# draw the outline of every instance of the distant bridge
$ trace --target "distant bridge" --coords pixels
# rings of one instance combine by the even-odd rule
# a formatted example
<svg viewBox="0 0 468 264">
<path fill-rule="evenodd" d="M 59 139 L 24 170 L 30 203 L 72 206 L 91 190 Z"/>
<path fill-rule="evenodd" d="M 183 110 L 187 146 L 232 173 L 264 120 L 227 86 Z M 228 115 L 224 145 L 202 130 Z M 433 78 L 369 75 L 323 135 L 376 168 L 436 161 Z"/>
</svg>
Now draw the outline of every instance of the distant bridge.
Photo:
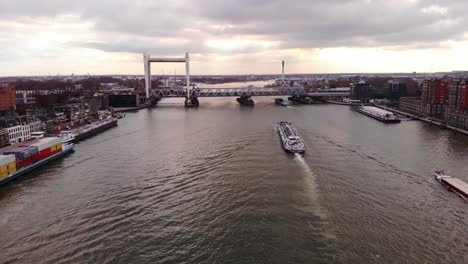
<svg viewBox="0 0 468 264">
<path fill-rule="evenodd" d="M 172 88 L 152 89 L 152 96 L 159 98 L 177 98 L 181 97 L 186 98 L 211 97 L 240 97 L 244 96 L 248 97 L 255 96 L 282 96 L 305 97 L 305 96 L 312 97 L 350 97 L 350 91 L 316 91 L 304 88 L 305 87 L 254 87 L 232 88 L 196 88 L 190 89 L 189 96 L 188 96 L 186 88 L 182 87 Z"/>
<path fill-rule="evenodd" d="M 291 96 L 291 99 L 310 97 L 320 98 L 331 97 L 350 97 L 349 91 L 335 90 L 323 90 L 319 91 L 309 90 L 301 86 L 297 87 L 290 87 L 286 86 L 276 87 L 257 87 L 229 88 L 195 88 L 190 85 L 190 63 L 189 54 L 185 52 L 185 57 L 171 58 L 157 58 L 151 57 L 149 53 L 144 53 L 143 58 L 145 74 L 145 81 L 146 99 L 156 99 L 156 101 L 163 98 L 185 98 L 185 107 L 199 106 L 198 97 L 241 97 L 237 100 L 241 103 L 242 100 L 253 102 L 250 98 L 252 96 Z M 166 63 L 169 62 L 185 63 L 186 73 L 186 87 L 163 88 L 159 89 L 152 89 L 151 84 L 151 63 Z M 284 84 L 284 60 L 282 63 L 282 84 Z"/>
</svg>

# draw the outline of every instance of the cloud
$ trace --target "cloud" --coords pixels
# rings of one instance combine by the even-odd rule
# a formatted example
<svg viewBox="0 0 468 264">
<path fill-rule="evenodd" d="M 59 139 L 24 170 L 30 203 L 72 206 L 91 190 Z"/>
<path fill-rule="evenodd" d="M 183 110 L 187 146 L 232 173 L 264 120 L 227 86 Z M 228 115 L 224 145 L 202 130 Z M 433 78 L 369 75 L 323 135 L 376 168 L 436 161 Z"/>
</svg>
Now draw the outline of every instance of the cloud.
<svg viewBox="0 0 468 264">
<path fill-rule="evenodd" d="M 184 0 L 164 1 L 142 0 L 137 1 L 115 0 L 91 0 L 69 1 L 47 0 L 0 0 L 0 57 L 11 59 L 11 55 L 28 56 L 42 52 L 52 53 L 54 49 L 59 57 L 67 48 L 90 49 L 113 53 L 139 53 L 146 51 L 162 55 L 181 54 L 186 51 L 199 54 L 215 54 L 219 56 L 229 56 L 236 53 L 249 54 L 266 52 L 270 55 L 277 53 L 286 56 L 292 50 L 306 50 L 330 48 L 386 48 L 392 50 L 446 48 L 448 42 L 465 41 L 468 27 L 468 2 L 459 0 L 306 0 L 200 0 L 196 1 Z"/>
</svg>

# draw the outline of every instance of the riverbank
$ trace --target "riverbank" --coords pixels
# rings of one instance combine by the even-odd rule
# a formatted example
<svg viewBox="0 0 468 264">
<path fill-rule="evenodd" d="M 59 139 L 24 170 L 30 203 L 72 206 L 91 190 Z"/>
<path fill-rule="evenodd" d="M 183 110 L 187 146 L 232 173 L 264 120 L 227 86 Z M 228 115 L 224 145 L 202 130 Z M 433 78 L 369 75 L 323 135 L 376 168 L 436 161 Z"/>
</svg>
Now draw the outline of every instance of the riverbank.
<svg viewBox="0 0 468 264">
<path fill-rule="evenodd" d="M 336 101 L 330 100 L 328 101 L 327 102 L 327 103 L 339 105 L 356 106 L 363 106 L 361 105 L 367 106 L 371 106 L 375 104 L 371 103 L 348 103 Z"/>
<path fill-rule="evenodd" d="M 140 110 L 149 107 L 146 105 L 139 105 L 141 106 L 131 107 L 113 107 L 113 111 L 116 112 L 128 112 Z"/>
<path fill-rule="evenodd" d="M 427 123 L 436 125 L 441 127 L 442 128 L 451 130 L 455 132 L 461 133 L 465 135 L 468 135 L 468 131 L 447 125 L 439 121 L 428 118 L 422 117 L 408 113 L 402 111 L 398 109 L 388 107 L 380 105 L 374 105 L 374 106 L 385 110 L 394 112 L 399 114 L 402 115 L 413 118 L 413 119 L 422 121 Z"/>
</svg>

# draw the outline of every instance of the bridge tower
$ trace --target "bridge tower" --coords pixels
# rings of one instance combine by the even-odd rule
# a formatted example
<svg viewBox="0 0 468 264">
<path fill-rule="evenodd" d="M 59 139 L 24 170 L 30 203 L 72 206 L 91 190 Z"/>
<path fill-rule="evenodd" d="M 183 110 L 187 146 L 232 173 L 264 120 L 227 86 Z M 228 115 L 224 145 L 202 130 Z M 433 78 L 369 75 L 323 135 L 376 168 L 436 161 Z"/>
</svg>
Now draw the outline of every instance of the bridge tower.
<svg viewBox="0 0 468 264">
<path fill-rule="evenodd" d="M 144 53 L 143 56 L 145 76 L 146 99 L 150 99 L 152 91 L 151 90 L 151 63 L 155 62 L 156 63 L 185 63 L 186 73 L 186 99 L 185 104 L 187 107 L 198 106 L 198 99 L 194 95 L 191 88 L 190 83 L 190 68 L 189 66 L 190 62 L 189 58 L 189 54 L 187 51 L 184 58 L 157 58 L 151 57 L 149 53 Z"/>
</svg>

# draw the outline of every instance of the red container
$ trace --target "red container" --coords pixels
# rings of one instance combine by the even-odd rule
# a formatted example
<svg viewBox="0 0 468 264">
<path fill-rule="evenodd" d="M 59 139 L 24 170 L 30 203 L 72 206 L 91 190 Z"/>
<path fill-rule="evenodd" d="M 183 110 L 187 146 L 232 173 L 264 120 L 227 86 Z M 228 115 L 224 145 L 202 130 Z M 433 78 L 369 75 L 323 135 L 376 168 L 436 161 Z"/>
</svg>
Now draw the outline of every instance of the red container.
<svg viewBox="0 0 468 264">
<path fill-rule="evenodd" d="M 39 152 L 39 157 L 40 157 L 39 159 L 41 160 L 46 158 L 50 156 L 51 154 L 52 156 L 51 148 L 47 148 Z"/>
<path fill-rule="evenodd" d="M 21 160 L 17 160 L 16 163 L 17 171 L 18 169 L 23 167 L 22 164 Z"/>
<path fill-rule="evenodd" d="M 31 158 L 28 158 L 19 160 L 16 161 L 17 166 L 17 170 L 19 168 L 30 166 L 32 163 L 32 162 Z"/>
<path fill-rule="evenodd" d="M 39 161 L 40 160 L 40 156 L 39 153 L 36 154 L 30 157 L 30 159 L 33 163 Z"/>
<path fill-rule="evenodd" d="M 32 160 L 29 158 L 25 159 L 21 162 L 23 162 L 23 166 L 26 167 L 32 165 Z"/>
</svg>

